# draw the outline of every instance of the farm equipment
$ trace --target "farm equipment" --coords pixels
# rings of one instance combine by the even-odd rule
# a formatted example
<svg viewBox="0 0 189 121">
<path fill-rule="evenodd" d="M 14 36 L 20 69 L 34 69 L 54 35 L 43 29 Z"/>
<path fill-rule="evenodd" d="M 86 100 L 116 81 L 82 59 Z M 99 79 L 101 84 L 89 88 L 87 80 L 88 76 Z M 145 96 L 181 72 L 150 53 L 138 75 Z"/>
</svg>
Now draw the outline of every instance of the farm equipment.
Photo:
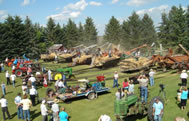
<svg viewBox="0 0 189 121">
<path fill-rule="evenodd" d="M 56 54 L 54 53 L 50 53 L 52 54 L 41 54 L 41 59 L 46 62 L 49 61 L 54 61 L 55 59 Z"/>
<path fill-rule="evenodd" d="M 62 77 L 63 74 L 67 76 L 69 79 L 74 78 L 76 77 L 72 74 L 72 68 L 68 67 L 64 67 L 66 68 L 58 68 L 53 75 L 53 80 L 57 80 L 60 79 L 61 81 Z"/>
<path fill-rule="evenodd" d="M 25 74 L 27 74 L 28 67 L 29 68 L 33 69 L 32 70 L 32 72 L 40 71 L 41 70 L 40 65 L 39 63 L 25 63 L 23 64 L 17 64 L 17 65 L 16 69 L 12 70 L 12 74 L 13 72 L 16 76 L 20 77 L 24 75 Z"/>
<path fill-rule="evenodd" d="M 70 88 L 64 91 L 64 89 L 59 90 L 58 98 L 59 98 L 64 101 L 66 100 L 75 98 L 80 97 L 86 96 L 87 98 L 91 100 L 95 98 L 96 96 L 97 98 L 97 94 L 100 93 L 109 91 L 109 88 L 105 87 L 102 86 L 101 82 L 91 83 L 87 80 L 85 79 L 81 80 L 78 80 L 78 84 L 77 86 L 73 86 Z"/>
<path fill-rule="evenodd" d="M 140 102 L 138 97 L 134 94 L 123 98 L 119 100 L 115 100 L 114 105 L 114 112 L 116 117 L 116 121 L 124 121 L 124 118 L 128 117 L 127 116 L 140 114 L 142 115 L 146 115 L 148 116 L 148 120 L 153 121 L 153 104 L 154 104 L 156 99 L 158 98 L 160 102 L 164 105 L 164 102 L 162 98 L 158 96 L 157 96 L 153 98 L 152 99 L 149 103 L 143 104 Z"/>
</svg>

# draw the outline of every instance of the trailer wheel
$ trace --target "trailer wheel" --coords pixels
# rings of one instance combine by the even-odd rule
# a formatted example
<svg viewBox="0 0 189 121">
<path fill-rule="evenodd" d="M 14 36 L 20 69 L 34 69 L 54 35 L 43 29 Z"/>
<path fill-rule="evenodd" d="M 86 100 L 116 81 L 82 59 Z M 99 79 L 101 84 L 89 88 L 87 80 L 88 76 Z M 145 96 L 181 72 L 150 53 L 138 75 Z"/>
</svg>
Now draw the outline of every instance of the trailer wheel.
<svg viewBox="0 0 189 121">
<path fill-rule="evenodd" d="M 20 77 L 24 74 L 23 73 L 21 69 L 17 69 L 16 71 L 15 69 L 15 75 L 19 77 Z"/>
<path fill-rule="evenodd" d="M 148 109 L 148 120 L 150 121 L 154 121 L 154 118 L 152 114 L 153 112 L 153 105 L 158 97 L 159 101 L 163 104 L 164 107 L 164 100 L 159 96 L 157 96 L 153 98 L 152 99 L 150 102 Z"/>
<path fill-rule="evenodd" d="M 88 99 L 92 100 L 93 99 L 95 98 L 95 94 L 96 93 L 92 92 L 88 94 Z"/>
</svg>

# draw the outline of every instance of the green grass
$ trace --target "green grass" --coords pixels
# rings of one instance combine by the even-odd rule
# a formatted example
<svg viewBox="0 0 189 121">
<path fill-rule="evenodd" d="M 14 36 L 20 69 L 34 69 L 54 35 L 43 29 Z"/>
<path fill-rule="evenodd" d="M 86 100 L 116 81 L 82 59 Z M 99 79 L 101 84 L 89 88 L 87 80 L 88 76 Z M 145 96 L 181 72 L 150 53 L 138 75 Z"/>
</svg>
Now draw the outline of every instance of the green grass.
<svg viewBox="0 0 189 121">
<path fill-rule="evenodd" d="M 108 69 L 98 69 L 96 68 L 90 69 L 90 66 L 82 65 L 84 66 L 77 66 L 73 67 L 73 73 L 75 73 L 77 79 L 81 79 L 85 77 L 89 77 L 89 80 L 95 81 L 97 75 L 104 73 L 107 79 L 106 82 L 106 86 L 110 88 L 111 88 L 110 93 L 103 94 L 98 96 L 98 98 L 93 100 L 88 100 L 88 99 L 84 97 L 84 98 L 75 99 L 71 101 L 68 104 L 64 103 L 59 103 L 60 106 L 64 106 L 66 108 L 66 112 L 71 116 L 70 121 L 97 121 L 101 114 L 105 114 L 109 115 L 112 119 L 112 121 L 115 121 L 114 111 L 114 107 L 115 93 L 117 90 L 117 88 L 112 88 L 113 80 L 113 74 L 115 70 L 120 71 L 118 66 L 116 67 Z M 187 120 L 189 120 L 187 116 L 189 106 L 187 103 L 187 110 L 183 111 L 182 112 L 177 104 L 175 98 L 177 94 L 178 84 L 179 83 L 180 83 L 179 75 L 178 73 L 174 73 L 174 71 L 163 73 L 165 72 L 158 72 L 155 76 L 155 86 L 149 88 L 150 92 L 149 100 L 154 96 L 158 95 L 160 89 L 158 84 L 162 83 L 165 85 L 165 89 L 167 96 L 168 101 L 166 102 L 164 115 L 163 120 L 164 121 L 172 121 L 178 116 L 184 117 Z M 7 86 L 7 93 L 6 97 L 8 100 L 8 105 L 9 111 L 13 118 L 11 121 L 17 121 L 16 106 L 14 103 L 14 99 L 19 91 L 20 93 L 21 91 L 21 79 L 16 78 L 16 88 L 13 88 L 11 84 L 11 86 Z M 33 121 L 41 121 L 42 119 L 40 112 L 40 103 L 36 106 L 31 108 L 31 116 Z M 43 63 L 44 66 L 48 68 L 54 69 L 61 67 L 66 67 L 67 63 L 63 64 Z M 140 117 L 134 116 L 133 116 L 126 118 L 126 121 L 147 121 L 147 118 L 144 116 Z M 39 96 L 40 98 L 45 97 L 46 88 L 43 87 L 38 89 Z M 120 78 L 118 83 L 122 85 L 123 79 L 133 74 L 120 73 L 121 78 Z M 6 82 L 5 75 L 5 73 L 0 73 L 0 82 L 4 81 L 5 82 Z M 135 92 L 138 93 L 137 89 L 139 85 L 135 85 Z M 2 111 L 0 111 L 0 120 L 4 120 L 2 118 Z M 76 82 L 74 82 L 68 82 L 68 84 L 72 84 Z M 51 86 L 52 87 L 54 86 L 54 82 Z M 11 69 L 9 68 L 5 68 L 9 70 Z"/>
</svg>

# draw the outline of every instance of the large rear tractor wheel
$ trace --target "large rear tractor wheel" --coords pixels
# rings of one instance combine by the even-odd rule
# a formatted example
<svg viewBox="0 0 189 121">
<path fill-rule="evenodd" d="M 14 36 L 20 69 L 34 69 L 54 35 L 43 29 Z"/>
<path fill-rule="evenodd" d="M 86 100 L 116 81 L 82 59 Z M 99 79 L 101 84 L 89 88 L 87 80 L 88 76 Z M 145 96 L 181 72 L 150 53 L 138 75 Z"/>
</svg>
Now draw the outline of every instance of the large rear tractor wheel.
<svg viewBox="0 0 189 121">
<path fill-rule="evenodd" d="M 57 79 L 62 80 L 62 73 L 58 72 L 56 72 L 53 76 L 53 80 L 59 80 Z"/>
<path fill-rule="evenodd" d="M 17 77 L 21 77 L 23 75 L 23 71 L 19 69 L 17 69 L 16 71 L 15 69 L 15 74 Z"/>
<path fill-rule="evenodd" d="M 154 121 L 154 118 L 152 114 L 153 112 L 153 105 L 156 101 L 157 97 L 159 100 L 163 105 L 164 108 L 164 100 L 159 96 L 157 96 L 153 98 L 152 99 L 150 102 L 148 109 L 148 120 L 150 121 Z"/>
<path fill-rule="evenodd" d="M 92 100 L 95 99 L 96 94 L 93 92 L 92 92 L 88 94 L 88 99 Z"/>
</svg>

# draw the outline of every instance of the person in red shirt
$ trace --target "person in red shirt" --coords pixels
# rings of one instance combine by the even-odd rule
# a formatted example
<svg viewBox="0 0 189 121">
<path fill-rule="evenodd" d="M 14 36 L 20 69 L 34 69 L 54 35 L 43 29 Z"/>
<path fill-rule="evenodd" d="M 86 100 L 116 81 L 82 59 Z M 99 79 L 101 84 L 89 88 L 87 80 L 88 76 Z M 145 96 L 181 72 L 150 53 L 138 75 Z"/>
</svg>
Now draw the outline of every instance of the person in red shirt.
<svg viewBox="0 0 189 121">
<path fill-rule="evenodd" d="M 128 90 L 129 86 L 129 83 L 127 79 L 125 79 L 123 83 L 123 88 L 124 90 Z"/>
</svg>

